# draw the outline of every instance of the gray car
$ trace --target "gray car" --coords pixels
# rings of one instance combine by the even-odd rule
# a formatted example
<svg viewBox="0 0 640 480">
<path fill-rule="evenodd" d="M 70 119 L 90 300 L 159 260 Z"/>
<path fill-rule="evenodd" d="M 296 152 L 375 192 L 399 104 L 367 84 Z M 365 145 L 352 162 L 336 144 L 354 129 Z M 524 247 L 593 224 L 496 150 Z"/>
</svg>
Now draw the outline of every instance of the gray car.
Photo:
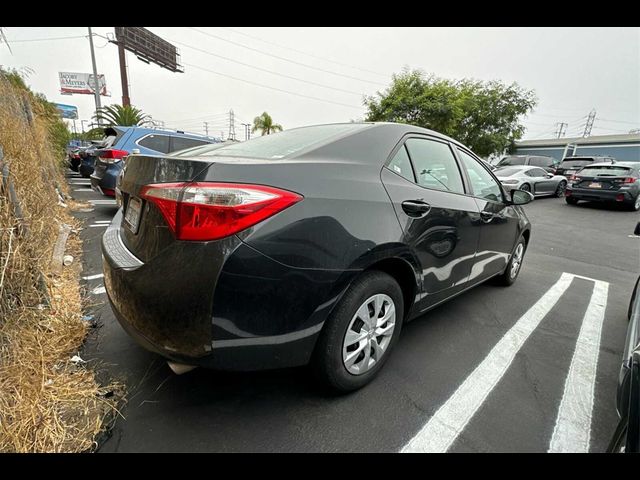
<svg viewBox="0 0 640 480">
<path fill-rule="evenodd" d="M 536 196 L 544 196 L 549 195 L 559 197 L 563 197 L 567 184 L 567 179 L 563 176 L 551 174 L 539 167 L 529 166 L 519 166 L 515 165 L 496 169 L 494 173 L 507 191 L 517 189 L 530 192 Z"/>
</svg>

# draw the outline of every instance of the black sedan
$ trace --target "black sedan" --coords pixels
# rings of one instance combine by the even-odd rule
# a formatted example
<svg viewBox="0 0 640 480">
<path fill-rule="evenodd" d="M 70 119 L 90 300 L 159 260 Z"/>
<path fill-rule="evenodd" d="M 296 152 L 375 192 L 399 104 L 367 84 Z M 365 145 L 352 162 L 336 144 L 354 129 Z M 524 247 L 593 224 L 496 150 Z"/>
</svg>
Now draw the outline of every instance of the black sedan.
<svg viewBox="0 0 640 480">
<path fill-rule="evenodd" d="M 310 364 L 321 381 L 340 392 L 361 388 L 379 372 L 397 340 L 403 323 L 472 287 L 492 278 L 502 285 L 511 285 L 517 278 L 530 237 L 530 224 L 520 205 L 532 201 L 532 194 L 514 189 L 508 196 L 485 163 L 457 141 L 426 129 L 400 124 L 350 123 L 298 128 L 244 142 L 199 151 L 195 157 L 133 155 L 128 159 L 119 187 L 122 206 L 102 239 L 105 285 L 114 313 L 125 330 L 142 345 L 168 359 L 174 370 L 190 365 L 243 371 Z"/>
<path fill-rule="evenodd" d="M 581 200 L 603 202 L 615 202 L 621 204 L 634 211 L 640 211 L 640 163 L 630 163 L 618 162 L 613 164 L 607 163 L 598 163 L 586 166 L 569 178 L 570 182 L 565 191 L 565 198 L 567 203 L 574 205 Z"/>
<path fill-rule="evenodd" d="M 617 395 L 617 409 L 620 421 L 608 449 L 611 452 L 640 453 L 640 276 L 635 285 L 631 298 L 628 311 L 628 326 L 622 363 L 620 371 Z M 637 223 L 634 234 L 640 235 L 640 223 Z"/>
</svg>

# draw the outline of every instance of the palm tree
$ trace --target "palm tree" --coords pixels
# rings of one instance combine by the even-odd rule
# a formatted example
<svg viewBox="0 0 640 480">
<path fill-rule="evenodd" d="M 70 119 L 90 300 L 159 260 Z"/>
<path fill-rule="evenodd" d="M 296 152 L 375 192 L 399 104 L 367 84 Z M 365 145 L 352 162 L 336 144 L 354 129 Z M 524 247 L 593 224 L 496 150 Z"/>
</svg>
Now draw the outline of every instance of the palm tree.
<svg viewBox="0 0 640 480">
<path fill-rule="evenodd" d="M 99 109 L 94 116 L 94 119 L 103 121 L 109 126 L 140 126 L 150 123 L 150 116 L 145 114 L 139 109 L 130 105 L 124 106 L 115 104 L 115 105 L 106 106 Z"/>
<path fill-rule="evenodd" d="M 263 112 L 263 114 L 254 118 L 252 130 L 252 133 L 254 133 L 258 130 L 262 131 L 261 135 L 268 135 L 283 130 L 283 127 L 279 124 L 274 124 L 272 118 L 267 112 Z"/>
</svg>

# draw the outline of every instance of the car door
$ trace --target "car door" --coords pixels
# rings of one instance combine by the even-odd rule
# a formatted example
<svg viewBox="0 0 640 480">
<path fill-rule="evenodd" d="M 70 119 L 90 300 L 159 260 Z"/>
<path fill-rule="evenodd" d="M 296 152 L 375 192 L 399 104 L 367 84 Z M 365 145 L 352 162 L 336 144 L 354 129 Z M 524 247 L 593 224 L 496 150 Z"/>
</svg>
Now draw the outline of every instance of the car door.
<svg viewBox="0 0 640 480">
<path fill-rule="evenodd" d="M 465 287 L 475 255 L 479 239 L 480 217 L 478 207 L 473 198 L 466 194 L 460 167 L 448 142 L 425 136 L 409 136 L 395 149 L 381 174 L 382 181 L 390 197 L 404 233 L 403 242 L 411 247 L 421 266 L 422 291 L 419 309 L 423 310 L 445 299 Z"/>
<path fill-rule="evenodd" d="M 549 173 L 543 169 L 538 167 L 535 167 L 527 170 L 526 175 L 531 178 L 532 186 L 532 193 L 537 194 L 549 194 L 554 192 L 557 186 L 557 182 L 555 179 L 549 178 Z"/>
<path fill-rule="evenodd" d="M 508 204 L 501 186 L 495 177 L 481 163 L 473 154 L 458 147 L 456 152 L 460 159 L 468 179 L 473 197 L 479 207 L 481 222 L 480 235 L 477 254 L 468 280 L 470 284 L 479 282 L 502 272 L 506 266 L 519 233 L 519 216 L 514 206 Z"/>
</svg>

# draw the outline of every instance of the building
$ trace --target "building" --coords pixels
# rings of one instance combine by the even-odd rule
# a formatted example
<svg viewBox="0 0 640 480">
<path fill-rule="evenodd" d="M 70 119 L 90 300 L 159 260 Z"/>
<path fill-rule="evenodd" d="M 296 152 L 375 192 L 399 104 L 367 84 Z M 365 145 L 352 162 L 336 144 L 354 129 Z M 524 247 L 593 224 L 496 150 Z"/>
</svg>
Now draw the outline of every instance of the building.
<svg viewBox="0 0 640 480">
<path fill-rule="evenodd" d="M 608 155 L 620 161 L 635 161 L 640 162 L 640 133 L 628 134 L 606 135 L 595 136 L 536 140 L 523 140 L 516 143 L 514 154 L 519 155 L 540 155 L 553 157 L 561 161 L 564 156 L 589 155 Z"/>
</svg>

